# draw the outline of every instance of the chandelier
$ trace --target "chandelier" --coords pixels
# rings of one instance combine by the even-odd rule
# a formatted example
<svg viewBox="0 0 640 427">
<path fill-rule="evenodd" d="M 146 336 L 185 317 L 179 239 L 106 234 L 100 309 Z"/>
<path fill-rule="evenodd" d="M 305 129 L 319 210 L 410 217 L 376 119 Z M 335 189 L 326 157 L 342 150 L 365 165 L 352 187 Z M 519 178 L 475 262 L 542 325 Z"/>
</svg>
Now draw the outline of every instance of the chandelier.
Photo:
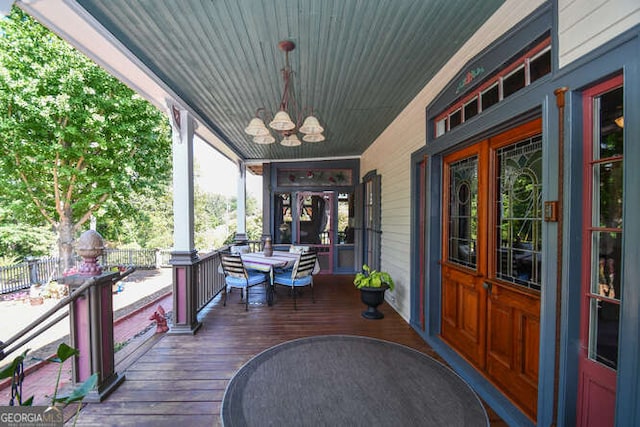
<svg viewBox="0 0 640 427">
<path fill-rule="evenodd" d="M 281 70 L 284 83 L 284 87 L 278 111 L 272 118 L 268 111 L 263 107 L 258 108 L 254 117 L 245 128 L 245 132 L 253 137 L 253 141 L 258 144 L 270 144 L 276 142 L 271 133 L 270 128 L 282 136 L 280 144 L 291 147 L 302 145 L 297 132 L 303 134 L 302 140 L 306 142 L 320 142 L 325 140 L 322 127 L 317 118 L 313 115 L 313 111 L 302 121 L 303 113 L 308 109 L 299 110 L 296 102 L 292 80 L 293 73 L 289 63 L 289 52 L 295 49 L 295 43 L 286 39 L 278 44 L 279 49 L 285 52 L 285 67 Z M 269 121 L 269 129 L 265 124 L 264 119 Z M 296 121 L 291 119 L 292 114 Z"/>
</svg>

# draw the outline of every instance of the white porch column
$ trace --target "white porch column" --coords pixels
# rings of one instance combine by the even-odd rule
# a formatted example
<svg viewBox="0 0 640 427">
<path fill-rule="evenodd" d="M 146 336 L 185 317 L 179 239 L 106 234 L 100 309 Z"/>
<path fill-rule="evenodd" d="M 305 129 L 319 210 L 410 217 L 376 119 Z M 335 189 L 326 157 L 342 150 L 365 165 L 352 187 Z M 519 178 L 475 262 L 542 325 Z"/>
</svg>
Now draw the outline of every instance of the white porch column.
<svg viewBox="0 0 640 427">
<path fill-rule="evenodd" d="M 235 242 L 243 242 L 247 240 L 246 229 L 246 166 L 244 162 L 238 161 L 239 177 L 237 184 L 237 218 L 236 216 L 237 226 L 235 238 Z"/>
<path fill-rule="evenodd" d="M 170 262 L 173 267 L 173 324 L 169 333 L 178 334 L 193 334 L 201 326 L 197 319 L 197 287 L 196 269 L 194 265 L 198 258 L 194 245 L 194 212 L 193 145 L 193 141 L 196 123 L 193 117 L 184 109 L 168 101 L 169 112 L 172 124 L 173 184 L 174 238 L 174 245 Z"/>
<path fill-rule="evenodd" d="M 171 106 L 174 117 L 172 131 L 173 177 L 174 242 L 174 251 L 183 252 L 195 252 L 194 243 L 194 219 L 193 196 L 194 189 L 193 166 L 193 142 L 195 127 L 195 122 L 186 110 L 177 110 L 177 106 Z"/>
</svg>

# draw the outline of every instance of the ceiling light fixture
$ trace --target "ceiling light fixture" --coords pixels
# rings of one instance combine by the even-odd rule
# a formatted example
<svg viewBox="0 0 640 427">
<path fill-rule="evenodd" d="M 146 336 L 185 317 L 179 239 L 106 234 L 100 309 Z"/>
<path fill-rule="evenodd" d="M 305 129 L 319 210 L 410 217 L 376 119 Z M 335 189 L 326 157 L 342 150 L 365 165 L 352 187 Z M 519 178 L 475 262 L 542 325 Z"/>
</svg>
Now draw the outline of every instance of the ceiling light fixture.
<svg viewBox="0 0 640 427">
<path fill-rule="evenodd" d="M 297 132 L 303 133 L 302 140 L 306 142 L 320 142 L 326 140 L 322 133 L 324 129 L 317 118 L 313 115 L 313 111 L 302 121 L 306 108 L 300 111 L 296 102 L 292 80 L 293 73 L 289 63 L 289 52 L 295 49 L 295 43 L 286 39 L 278 44 L 279 49 L 285 52 L 285 67 L 281 70 L 284 83 L 284 87 L 278 111 L 269 122 L 269 127 L 282 136 L 281 144 L 289 147 L 302 145 Z M 260 107 L 253 118 L 245 129 L 246 133 L 253 136 L 253 141 L 258 144 L 272 144 L 276 139 L 271 135 L 271 131 L 265 125 L 264 120 L 269 119 L 271 115 L 264 107 Z M 295 122 L 291 119 L 292 114 L 295 118 Z M 262 113 L 264 118 L 259 117 Z"/>
</svg>

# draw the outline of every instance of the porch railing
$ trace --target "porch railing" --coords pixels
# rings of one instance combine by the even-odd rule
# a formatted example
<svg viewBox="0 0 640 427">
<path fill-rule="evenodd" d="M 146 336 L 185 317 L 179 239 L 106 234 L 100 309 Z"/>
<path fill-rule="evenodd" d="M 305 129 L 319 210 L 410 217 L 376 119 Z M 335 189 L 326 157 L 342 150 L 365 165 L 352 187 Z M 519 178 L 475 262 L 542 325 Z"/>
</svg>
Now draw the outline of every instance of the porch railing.
<svg viewBox="0 0 640 427">
<path fill-rule="evenodd" d="M 198 312 L 203 308 L 224 289 L 225 285 L 224 276 L 221 269 L 221 252 L 229 250 L 229 246 L 224 246 L 221 248 L 205 254 L 199 254 L 200 259 L 194 264 L 197 274 L 196 299 Z M 252 240 L 247 242 L 252 252 L 261 251 L 263 247 L 263 242 L 258 240 Z"/>
<path fill-rule="evenodd" d="M 0 360 L 4 359 L 36 338 L 67 317 L 71 311 L 75 312 L 72 318 L 80 318 L 77 308 L 73 305 L 78 298 L 96 298 L 96 292 L 92 294 L 90 289 L 103 282 L 110 288 L 115 283 L 123 279 L 135 271 L 134 267 L 118 274 L 114 273 L 105 279 L 99 276 L 88 277 L 72 290 L 70 290 L 69 295 L 63 298 L 47 311 L 4 342 L 0 340 Z M 98 364 L 101 356 L 92 350 L 102 345 L 113 354 L 113 341 L 107 345 L 102 340 L 102 336 L 94 332 L 89 338 L 88 342 L 84 343 L 84 349 L 78 357 L 82 358 L 85 362 L 75 362 L 85 364 Z M 15 370 L 11 382 L 11 397 L 8 405 L 22 404 L 22 388 L 25 378 L 24 361 L 20 361 L 14 366 Z M 87 307 L 98 307 L 96 312 L 87 313 L 83 318 L 95 320 L 101 318 L 99 311 L 103 309 L 103 305 L 97 302 L 90 302 Z M 74 330 L 85 323 L 76 319 L 71 325 L 70 337 L 76 337 Z M 103 332 L 105 336 L 113 336 L 113 324 L 101 326 L 108 329 Z M 99 387 L 101 382 L 108 379 L 109 372 L 101 372 Z M 59 312 L 68 306 L 70 311 Z M 96 325 L 92 324 L 91 328 L 96 329 Z M 77 372 L 73 375 L 75 381 Z"/>
<path fill-rule="evenodd" d="M 221 259 L 219 249 L 210 253 L 201 256 L 194 266 L 196 273 L 197 280 L 196 293 L 197 311 L 199 311 L 205 306 L 219 293 L 223 290 L 225 285 L 224 276 L 219 270 Z"/>
</svg>

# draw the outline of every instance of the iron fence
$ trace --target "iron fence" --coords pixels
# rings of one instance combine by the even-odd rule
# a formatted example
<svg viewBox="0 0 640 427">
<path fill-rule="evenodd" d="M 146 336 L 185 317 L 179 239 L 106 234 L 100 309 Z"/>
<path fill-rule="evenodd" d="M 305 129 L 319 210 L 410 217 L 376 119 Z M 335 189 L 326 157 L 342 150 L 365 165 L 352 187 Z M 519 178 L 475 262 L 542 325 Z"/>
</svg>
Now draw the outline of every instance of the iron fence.
<svg viewBox="0 0 640 427">
<path fill-rule="evenodd" d="M 101 265 L 106 268 L 110 268 L 116 266 L 133 266 L 137 269 L 155 269 L 158 265 L 158 249 L 141 249 L 137 250 L 127 249 L 106 249 L 103 253 L 100 260 Z"/>
<path fill-rule="evenodd" d="M 23 262 L 9 266 L 0 267 L 0 295 L 27 289 L 33 284 L 46 283 L 63 275 L 63 269 L 58 257 L 47 257 L 45 258 L 27 258 Z M 153 269 L 163 267 L 170 267 L 169 261 L 171 250 L 165 249 L 106 249 L 101 256 L 99 261 L 103 268 L 108 269 L 117 266 L 135 267 L 137 269 Z M 76 260 L 76 269 L 83 262 L 79 256 Z"/>
</svg>

